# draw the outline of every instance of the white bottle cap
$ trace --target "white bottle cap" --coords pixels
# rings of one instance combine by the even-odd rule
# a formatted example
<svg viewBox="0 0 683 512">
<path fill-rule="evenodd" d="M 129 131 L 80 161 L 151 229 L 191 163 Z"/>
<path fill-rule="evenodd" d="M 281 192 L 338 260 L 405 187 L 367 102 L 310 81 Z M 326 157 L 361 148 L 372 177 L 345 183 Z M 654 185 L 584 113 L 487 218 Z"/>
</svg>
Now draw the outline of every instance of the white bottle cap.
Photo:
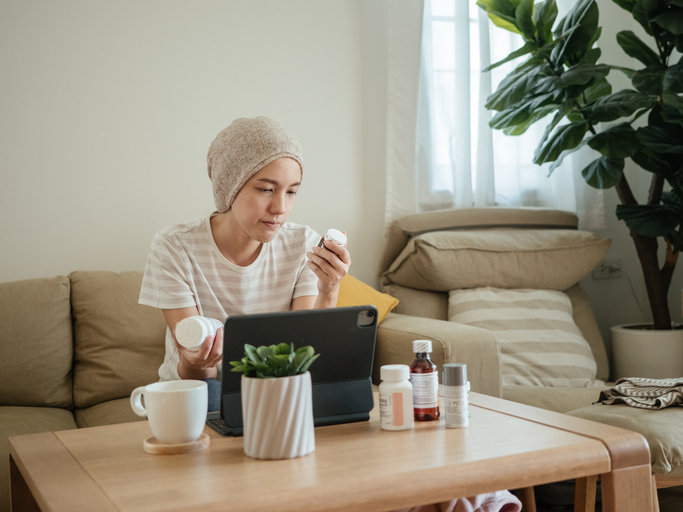
<svg viewBox="0 0 683 512">
<path fill-rule="evenodd" d="M 380 367 L 380 377 L 382 381 L 397 381 L 408 380 L 410 376 L 410 370 L 408 365 L 396 364 L 391 365 L 384 365 Z"/>
<path fill-rule="evenodd" d="M 209 319 L 199 316 L 193 316 L 184 319 L 177 325 L 175 333 L 178 343 L 187 348 L 194 351 L 198 350 L 206 338 L 210 335 L 215 335 L 217 328 L 216 322 L 220 324 L 220 321 L 213 319 Z"/>
<path fill-rule="evenodd" d="M 432 344 L 431 340 L 415 340 L 412 342 L 413 352 L 416 353 L 432 353 Z"/>
<path fill-rule="evenodd" d="M 329 240 L 339 245 L 345 245 L 347 242 L 347 237 L 343 232 L 336 229 L 331 228 L 327 232 L 324 237 L 325 240 Z"/>
</svg>

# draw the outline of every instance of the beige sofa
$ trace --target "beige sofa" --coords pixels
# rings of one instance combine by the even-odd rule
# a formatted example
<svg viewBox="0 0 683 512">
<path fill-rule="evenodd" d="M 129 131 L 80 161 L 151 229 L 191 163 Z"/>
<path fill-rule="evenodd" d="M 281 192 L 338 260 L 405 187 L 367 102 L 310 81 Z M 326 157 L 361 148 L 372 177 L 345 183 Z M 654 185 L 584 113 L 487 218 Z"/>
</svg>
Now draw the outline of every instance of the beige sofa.
<svg viewBox="0 0 683 512">
<path fill-rule="evenodd" d="M 137 304 L 142 272 L 76 271 L 67 276 L 0 283 L 0 458 L 0 512 L 9 512 L 9 492 L 7 438 L 14 435 L 88 427 L 140 420 L 131 410 L 128 397 L 134 388 L 158 380 L 157 370 L 163 359 L 165 322 L 161 311 Z M 498 343 L 494 335 L 487 331 L 465 326 L 450 327 L 447 333 L 430 320 L 391 314 L 380 325 L 378 331 L 378 354 L 393 353 L 391 347 L 409 347 L 416 337 L 429 337 L 440 340 L 437 362 L 465 359 L 471 366 L 470 379 L 475 390 L 491 394 L 500 394 Z M 406 364 L 412 360 L 412 353 L 400 360 Z M 376 371 L 382 358 L 377 356 Z"/>
<path fill-rule="evenodd" d="M 589 344 L 597 365 L 597 380 L 609 379 L 609 365 L 606 351 L 588 297 L 577 282 L 605 256 L 611 242 L 577 230 L 578 219 L 575 214 L 563 211 L 532 208 L 472 208 L 418 214 L 400 218 L 392 223 L 387 236 L 381 263 L 381 289 L 399 300 L 395 316 L 418 317 L 430 320 L 433 329 L 440 329 L 445 337 L 454 329 L 461 329 L 466 326 L 448 321 L 448 290 L 492 286 L 500 288 L 545 288 L 563 291 L 570 297 L 574 321 Z M 528 386 L 503 386 L 499 360 L 498 364 L 474 369 L 475 374 L 484 371 L 490 384 L 496 379 L 501 383 L 499 389 L 486 389 L 488 394 L 563 413 L 589 405 L 597 399 L 596 388 L 571 388 Z M 385 345 L 392 353 L 379 354 L 383 363 L 405 360 L 410 347 Z M 450 362 L 467 362 L 466 357 L 453 353 L 448 356 Z M 501 356 L 499 352 L 485 359 L 489 361 Z M 441 340 L 435 340 L 440 352 Z"/>
</svg>

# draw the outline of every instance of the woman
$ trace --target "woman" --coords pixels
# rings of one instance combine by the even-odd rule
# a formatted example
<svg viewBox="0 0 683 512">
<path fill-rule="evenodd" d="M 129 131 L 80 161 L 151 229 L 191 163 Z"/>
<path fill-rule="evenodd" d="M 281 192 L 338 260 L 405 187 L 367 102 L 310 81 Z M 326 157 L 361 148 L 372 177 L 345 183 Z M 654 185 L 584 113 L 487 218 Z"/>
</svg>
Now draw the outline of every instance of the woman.
<svg viewBox="0 0 683 512">
<path fill-rule="evenodd" d="M 300 145 L 288 131 L 273 120 L 258 116 L 252 119 L 237 119 L 217 136 L 211 145 L 207 156 L 209 176 L 212 182 L 216 211 L 190 223 L 170 226 L 156 234 L 152 242 L 141 289 L 139 303 L 162 309 L 167 323 L 165 359 L 159 370 L 160 380 L 199 379 L 209 382 L 209 410 L 217 410 L 220 390 L 219 380 L 223 350 L 223 329 L 206 339 L 198 351 L 191 351 L 178 344 L 175 338 L 175 326 L 184 318 L 197 315 L 224 320 L 228 315 L 336 307 L 340 280 L 347 274 L 351 261 L 347 248 L 336 245 L 317 247 L 321 236 L 309 227 L 286 222 L 302 182 L 304 165 Z"/>
</svg>

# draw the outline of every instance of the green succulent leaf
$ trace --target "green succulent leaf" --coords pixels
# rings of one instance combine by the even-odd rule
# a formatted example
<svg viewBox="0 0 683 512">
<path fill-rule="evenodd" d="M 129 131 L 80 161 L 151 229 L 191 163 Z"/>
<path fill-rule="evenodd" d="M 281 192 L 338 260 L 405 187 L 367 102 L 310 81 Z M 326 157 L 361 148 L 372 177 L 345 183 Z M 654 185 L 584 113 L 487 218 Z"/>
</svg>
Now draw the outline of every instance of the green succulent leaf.
<svg viewBox="0 0 683 512">
<path fill-rule="evenodd" d="M 582 170 L 582 175 L 587 183 L 591 186 L 598 189 L 607 189 L 616 185 L 622 177 L 625 163 L 623 159 L 613 159 L 602 157 L 592 162 Z"/>
<path fill-rule="evenodd" d="M 560 126 L 555 130 L 543 147 L 539 146 L 534 157 L 534 163 L 541 164 L 554 161 L 558 158 L 563 151 L 575 148 L 580 144 L 588 128 L 587 122 L 580 122 Z"/>
<path fill-rule="evenodd" d="M 600 152 L 605 157 L 615 159 L 623 159 L 632 156 L 637 150 L 640 144 L 636 131 L 627 123 L 622 123 L 611 127 L 595 135 L 588 140 L 588 145 L 593 149 Z"/>
<path fill-rule="evenodd" d="M 664 72 L 660 66 L 649 66 L 636 72 L 632 79 L 633 86 L 641 93 L 647 95 L 659 95 L 663 92 Z"/>
<path fill-rule="evenodd" d="M 613 121 L 622 117 L 629 116 L 638 110 L 645 108 L 650 108 L 656 104 L 656 98 L 644 95 L 638 92 L 631 90 L 622 90 L 610 95 L 602 97 L 591 104 L 586 106 L 582 111 L 585 117 L 595 123 Z"/>
<path fill-rule="evenodd" d="M 658 54 L 649 46 L 640 39 L 636 34 L 631 31 L 625 30 L 627 31 L 622 31 L 617 34 L 617 43 L 619 44 L 626 54 L 638 60 L 646 66 L 661 66 L 661 62 Z"/>
<path fill-rule="evenodd" d="M 616 210 L 617 218 L 624 221 L 631 230 L 641 235 L 645 236 L 654 237 L 665 236 L 678 227 L 683 221 L 683 212 L 678 205 L 662 204 L 660 205 L 618 205 Z"/>
<path fill-rule="evenodd" d="M 263 346 L 256 348 L 245 343 L 245 357 L 240 361 L 231 361 L 230 363 L 233 367 L 231 371 L 244 373 L 247 377 L 269 378 L 291 376 L 306 372 L 312 363 L 318 358 L 320 354 L 316 354 L 312 346 L 301 347 L 295 351 L 293 344 L 281 343 L 277 345 Z"/>
</svg>

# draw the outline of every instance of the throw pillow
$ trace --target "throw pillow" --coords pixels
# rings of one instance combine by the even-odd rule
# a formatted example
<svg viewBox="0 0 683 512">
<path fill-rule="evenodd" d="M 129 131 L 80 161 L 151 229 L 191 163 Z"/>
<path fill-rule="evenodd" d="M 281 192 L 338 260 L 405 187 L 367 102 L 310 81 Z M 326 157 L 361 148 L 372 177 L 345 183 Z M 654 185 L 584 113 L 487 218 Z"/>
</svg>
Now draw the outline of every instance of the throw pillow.
<svg viewBox="0 0 683 512">
<path fill-rule="evenodd" d="M 481 288 L 454 290 L 449 292 L 449 320 L 494 331 L 500 341 L 503 379 L 503 385 L 528 385 L 562 387 L 586 387 L 605 384 L 595 380 L 597 367 L 591 349 L 573 320 L 571 303 L 566 294 L 553 290 L 515 289 Z"/>
<path fill-rule="evenodd" d="M 600 238 L 589 232 L 565 229 L 511 229 L 507 230 L 431 232 L 412 237 L 401 253 L 383 275 L 382 285 L 394 284 L 415 289 L 446 292 L 450 290 L 483 287 L 488 286 L 509 289 L 549 289 L 561 291 L 569 288 L 588 274 L 605 255 L 610 246 L 610 240 Z"/>
<path fill-rule="evenodd" d="M 337 307 L 357 306 L 370 304 L 375 306 L 378 311 L 378 323 L 382 321 L 393 308 L 395 308 L 399 301 L 390 295 L 378 291 L 348 274 L 341 280 L 340 289 Z"/>
</svg>

